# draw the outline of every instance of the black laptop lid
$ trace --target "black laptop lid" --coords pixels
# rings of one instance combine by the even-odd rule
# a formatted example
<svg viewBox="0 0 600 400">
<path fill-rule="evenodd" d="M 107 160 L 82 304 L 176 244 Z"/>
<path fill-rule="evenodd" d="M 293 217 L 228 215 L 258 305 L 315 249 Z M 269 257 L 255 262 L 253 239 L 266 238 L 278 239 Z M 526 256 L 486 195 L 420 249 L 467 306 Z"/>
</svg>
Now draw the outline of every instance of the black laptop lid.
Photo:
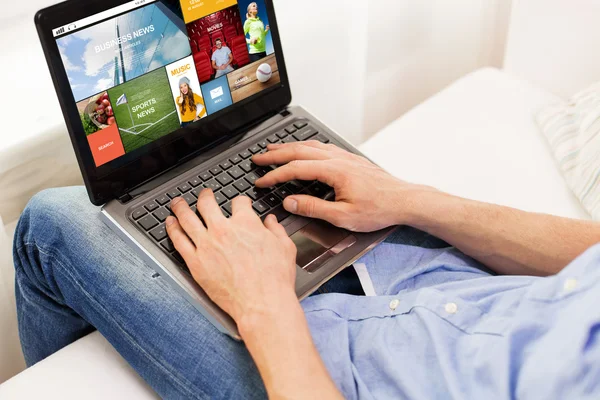
<svg viewBox="0 0 600 400">
<path fill-rule="evenodd" d="M 36 24 L 71 138 L 91 201 L 98 206 L 118 197 L 190 157 L 244 132 L 246 128 L 282 111 L 292 100 L 272 0 L 202 0 L 70 0 L 40 11 L 36 16 Z"/>
</svg>

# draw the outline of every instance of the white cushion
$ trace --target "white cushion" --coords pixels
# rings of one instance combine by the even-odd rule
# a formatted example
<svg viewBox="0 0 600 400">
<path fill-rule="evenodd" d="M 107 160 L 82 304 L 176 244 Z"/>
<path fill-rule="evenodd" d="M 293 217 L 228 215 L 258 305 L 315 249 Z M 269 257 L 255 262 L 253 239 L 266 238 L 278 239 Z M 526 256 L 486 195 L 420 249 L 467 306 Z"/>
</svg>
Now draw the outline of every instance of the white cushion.
<svg viewBox="0 0 600 400">
<path fill-rule="evenodd" d="M 101 335 L 95 332 L 51 356 L 8 381 L 0 386 L 0 399 L 59 399 L 70 400 L 89 399 L 138 400 L 159 398 L 152 390 Z"/>
<path fill-rule="evenodd" d="M 390 125 L 361 147 L 368 156 L 398 177 L 409 181 L 426 184 L 456 195 L 526 210 L 576 218 L 590 218 L 567 187 L 535 122 L 534 115 L 545 105 L 559 101 L 557 97 L 497 70 L 488 68 L 477 71 L 461 79 Z"/>
<path fill-rule="evenodd" d="M 550 146 L 560 168 L 569 186 L 585 208 L 596 220 L 600 220 L 600 108 L 600 82 L 575 95 L 567 102 L 562 101 L 546 108 L 538 114 L 538 123 Z"/>
</svg>

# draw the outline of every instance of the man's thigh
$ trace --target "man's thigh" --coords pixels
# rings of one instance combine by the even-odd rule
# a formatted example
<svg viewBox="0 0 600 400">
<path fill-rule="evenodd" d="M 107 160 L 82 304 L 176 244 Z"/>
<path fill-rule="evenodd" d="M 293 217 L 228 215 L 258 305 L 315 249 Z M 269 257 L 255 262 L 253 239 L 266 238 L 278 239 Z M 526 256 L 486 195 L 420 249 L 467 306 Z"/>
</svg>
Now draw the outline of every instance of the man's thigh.
<svg viewBox="0 0 600 400">
<path fill-rule="evenodd" d="M 21 254 L 36 254 L 46 279 L 42 285 L 56 294 L 57 300 L 70 308 L 101 332 L 130 364 L 163 396 L 169 398 L 265 398 L 264 387 L 254 363 L 244 345 L 220 333 L 192 306 L 151 269 L 100 220 L 99 209 L 90 204 L 83 188 L 70 188 L 43 192 L 34 199 L 26 212 L 28 226 L 23 234 Z"/>
</svg>

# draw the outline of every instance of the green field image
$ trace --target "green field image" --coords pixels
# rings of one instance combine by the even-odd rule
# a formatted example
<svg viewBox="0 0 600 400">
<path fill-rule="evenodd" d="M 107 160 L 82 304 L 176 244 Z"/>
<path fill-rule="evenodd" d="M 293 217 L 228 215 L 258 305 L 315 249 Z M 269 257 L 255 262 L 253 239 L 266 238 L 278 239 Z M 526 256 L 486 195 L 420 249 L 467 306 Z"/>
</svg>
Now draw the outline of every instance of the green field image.
<svg viewBox="0 0 600 400">
<path fill-rule="evenodd" d="M 160 69 L 109 90 L 108 92 L 124 147 L 126 153 L 133 151 L 162 137 L 167 135 L 181 127 L 167 76 L 164 69 Z M 118 101 L 124 94 L 128 103 L 117 105 Z"/>
</svg>

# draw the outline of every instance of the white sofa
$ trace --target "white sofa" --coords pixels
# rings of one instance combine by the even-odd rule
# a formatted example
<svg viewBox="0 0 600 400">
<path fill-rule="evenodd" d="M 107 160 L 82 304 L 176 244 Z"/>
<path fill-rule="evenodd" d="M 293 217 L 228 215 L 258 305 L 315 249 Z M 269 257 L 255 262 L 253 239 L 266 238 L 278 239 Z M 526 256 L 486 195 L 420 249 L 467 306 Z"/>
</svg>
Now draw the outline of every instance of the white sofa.
<svg viewBox="0 0 600 400">
<path fill-rule="evenodd" d="M 579 38 L 561 34 L 570 26 L 559 28 L 541 24 L 542 33 L 533 28 L 529 12 L 533 2 L 544 11 L 544 22 L 554 18 L 568 22 L 582 31 L 599 32 L 590 18 L 580 16 L 581 10 L 575 10 L 557 0 L 529 0 L 514 8 L 505 70 L 485 69 L 469 74 L 402 117 L 360 147 L 366 154 L 394 174 L 404 179 L 429 184 L 458 195 L 519 208 L 569 217 L 590 219 L 568 190 L 534 121 L 534 113 L 548 103 L 561 100 L 556 94 L 571 93 L 600 78 L 600 69 L 590 70 L 584 77 L 580 63 L 597 63 L 591 51 L 572 55 L 573 67 L 569 72 L 561 62 L 559 71 L 566 79 L 539 79 L 553 75 L 548 70 L 555 63 L 552 58 L 560 56 L 561 48 L 568 52 L 572 47 L 570 40 L 581 42 Z M 42 362 L 0 385 L 0 398 L 32 398 L 36 397 L 69 399 L 88 398 L 134 399 L 157 398 L 153 392 L 97 332 L 66 348 Z M 2 340 L 12 340 L 11 358 L 5 359 L 0 352 L 0 366 L 6 370 L 21 362 L 15 355 L 15 327 L 3 325 L 11 316 L 13 304 L 10 296 L 1 297 Z M 537 54 L 528 60 L 523 60 L 529 53 L 521 46 L 529 46 L 531 37 L 554 41 L 553 53 Z M 1 294 L 9 293 L 10 277 L 0 284 Z M 589 39 L 590 49 L 597 48 L 600 36 Z M 74 164 L 64 165 L 68 176 L 77 171 Z M 6 259 L 0 261 L 0 268 L 6 268 Z M 535 73 L 535 65 L 545 74 Z M 57 135 L 55 141 L 65 140 Z M 578 73 L 574 79 L 569 73 Z M 537 80 L 537 86 L 528 82 Z"/>
</svg>

